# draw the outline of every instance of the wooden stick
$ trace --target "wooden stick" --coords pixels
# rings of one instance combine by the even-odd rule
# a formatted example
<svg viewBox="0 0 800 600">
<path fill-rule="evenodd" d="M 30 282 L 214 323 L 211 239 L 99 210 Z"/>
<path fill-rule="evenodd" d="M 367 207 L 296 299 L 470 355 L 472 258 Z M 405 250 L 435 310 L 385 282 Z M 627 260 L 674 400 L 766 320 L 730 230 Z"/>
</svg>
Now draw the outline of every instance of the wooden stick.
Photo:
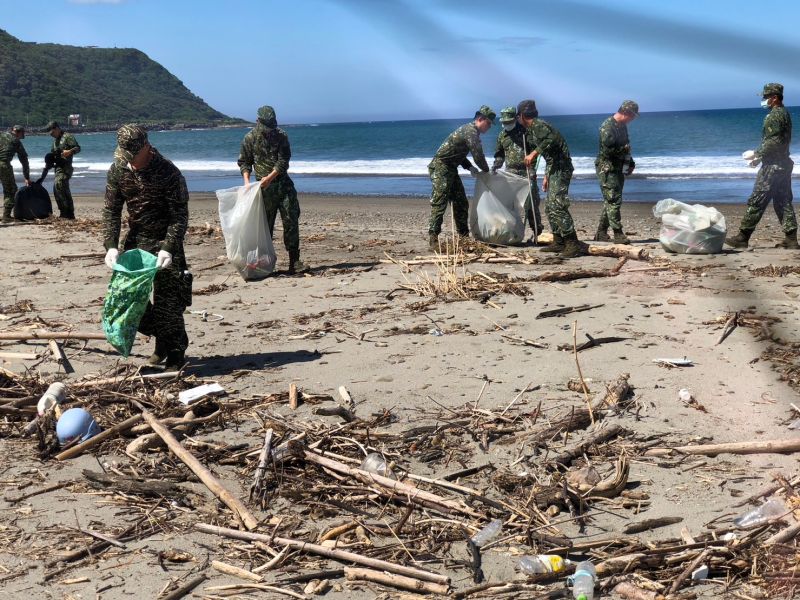
<svg viewBox="0 0 800 600">
<path fill-rule="evenodd" d="M 342 399 L 348 406 L 351 410 L 355 405 L 351 396 L 345 386 L 341 386 L 337 389 Z"/>
<path fill-rule="evenodd" d="M 41 339 L 42 340 L 69 340 L 73 339 L 92 340 L 106 340 L 105 334 L 92 332 L 68 331 L 57 332 L 42 330 L 35 330 L 27 332 L 10 332 L 0 333 L 0 340 L 14 341 L 33 340 Z"/>
<path fill-rule="evenodd" d="M 58 342 L 51 338 L 48 343 L 51 353 L 58 364 L 62 366 L 66 374 L 74 373 L 75 371 Z"/>
<path fill-rule="evenodd" d="M 605 442 L 621 434 L 626 430 L 620 425 L 616 423 L 598 430 L 583 441 L 567 449 L 552 459 L 553 462 L 568 466 L 572 461 L 581 456 L 591 447 Z"/>
<path fill-rule="evenodd" d="M 211 564 L 212 568 L 222 573 L 242 579 L 259 583 L 263 581 L 263 577 L 250 571 L 220 561 L 214 560 Z"/>
<path fill-rule="evenodd" d="M 178 600 L 182 598 L 203 582 L 208 578 L 206 574 L 202 573 L 174 590 L 165 596 L 158 599 L 161 600 Z"/>
<path fill-rule="evenodd" d="M 791 453 L 800 451 L 800 438 L 792 440 L 773 440 L 753 442 L 739 442 L 703 445 L 683 446 L 672 448 L 653 448 L 645 452 L 644 456 L 668 456 L 675 453 L 713 456 L 728 453 L 732 454 Z"/>
<path fill-rule="evenodd" d="M 616 594 L 627 600 L 664 600 L 664 596 L 652 591 L 642 589 L 628 582 L 621 582 L 613 590 Z"/>
<path fill-rule="evenodd" d="M 712 552 L 712 548 L 708 548 L 703 551 L 680 573 L 671 586 L 666 596 L 671 596 L 679 590 L 683 583 L 691 574 Z"/>
<path fill-rule="evenodd" d="M 14 504 L 35 496 L 51 492 L 65 487 L 74 483 L 72 480 L 67 480 L 50 485 L 40 489 L 22 495 L 17 497 L 4 497 L 4 500 L 10 504 Z"/>
<path fill-rule="evenodd" d="M 0 351 L 0 358 L 12 359 L 33 360 L 38 359 L 39 355 L 35 353 L 18 352 L 10 351 Z"/>
<path fill-rule="evenodd" d="M 783 529 L 766 540 L 763 544 L 765 546 L 780 543 L 784 543 L 792 540 L 800 534 L 800 523 L 796 523 Z"/>
<path fill-rule="evenodd" d="M 351 567 L 345 567 L 344 572 L 347 580 L 356 581 L 368 581 L 388 586 L 411 591 L 424 593 L 435 594 L 442 596 L 447 595 L 449 590 L 449 586 L 423 581 L 417 579 L 399 575 L 386 573 L 370 569 Z"/>
<path fill-rule="evenodd" d="M 628 258 L 634 260 L 648 261 L 650 258 L 648 249 L 643 247 L 634 247 L 629 245 L 615 244 L 601 246 L 595 245 L 589 245 L 587 249 L 587 254 L 595 256 L 601 256 L 623 258 Z"/>
<path fill-rule="evenodd" d="M 214 476 L 192 453 L 185 449 L 166 427 L 142 405 L 136 401 L 131 401 L 142 411 L 141 415 L 151 427 L 164 441 L 172 452 L 197 475 L 207 488 L 229 507 L 242 522 L 247 529 L 251 530 L 258 526 L 258 521 L 241 501 L 222 485 Z"/>
<path fill-rule="evenodd" d="M 724 326 L 723 331 L 719 338 L 715 344 L 718 345 L 724 341 L 734 330 L 737 327 L 738 323 L 739 312 L 737 311 L 728 319 Z"/>
<path fill-rule="evenodd" d="M 56 455 L 56 460 L 63 461 L 80 455 L 88 449 L 97 445 L 107 439 L 114 437 L 121 432 L 128 430 L 141 421 L 143 417 L 139 414 L 131 417 L 120 423 L 100 432 L 100 433 L 77 445 L 69 448 Z"/>
<path fill-rule="evenodd" d="M 560 308 L 541 312 L 534 318 L 539 319 L 558 316 L 562 316 L 576 312 L 581 312 L 604 306 L 604 304 L 599 304 L 593 305 L 586 304 L 577 306 Z"/>
<path fill-rule="evenodd" d="M 270 457 L 271 446 L 273 434 L 273 430 L 270 428 L 266 431 L 263 445 L 259 457 L 259 461 L 254 476 L 254 480 L 250 490 L 250 499 L 252 500 L 254 496 L 260 494 L 263 479 Z"/>
<path fill-rule="evenodd" d="M 83 381 L 71 385 L 72 388 L 79 388 L 96 387 L 116 384 L 126 382 L 134 383 L 140 380 L 158 380 L 163 379 L 178 378 L 179 372 L 168 372 L 166 373 L 157 373 L 133 376 L 127 375 L 116 377 Z"/>
<path fill-rule="evenodd" d="M 333 549 L 315 544 L 283 537 L 248 532 L 215 526 L 203 523 L 195 523 L 195 529 L 210 534 L 247 541 L 258 541 L 270 544 L 275 543 L 293 548 L 305 553 L 316 554 L 339 561 L 359 564 L 369 567 L 448 586 L 451 578 L 442 575 L 377 559 L 338 549 Z"/>
<path fill-rule="evenodd" d="M 289 405 L 292 410 L 296 410 L 298 407 L 298 392 L 296 383 L 291 383 L 289 389 Z"/>
<path fill-rule="evenodd" d="M 592 425 L 595 423 L 594 413 L 593 412 L 589 395 L 589 390 L 582 373 L 578 357 L 576 337 L 577 333 L 577 321 L 573 321 L 573 353 L 582 388 L 589 413 L 590 421 Z"/>
</svg>

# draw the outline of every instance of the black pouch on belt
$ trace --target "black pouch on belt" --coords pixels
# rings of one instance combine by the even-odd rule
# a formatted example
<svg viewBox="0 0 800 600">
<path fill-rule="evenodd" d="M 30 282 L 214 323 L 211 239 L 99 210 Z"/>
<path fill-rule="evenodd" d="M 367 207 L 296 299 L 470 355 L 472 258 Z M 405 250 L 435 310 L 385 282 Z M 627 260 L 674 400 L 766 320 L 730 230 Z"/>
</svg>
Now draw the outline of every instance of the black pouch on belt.
<svg viewBox="0 0 800 600">
<path fill-rule="evenodd" d="M 180 288 L 181 300 L 186 307 L 191 306 L 192 304 L 192 287 L 193 277 L 192 273 L 187 270 L 181 273 L 180 280 Z"/>
</svg>

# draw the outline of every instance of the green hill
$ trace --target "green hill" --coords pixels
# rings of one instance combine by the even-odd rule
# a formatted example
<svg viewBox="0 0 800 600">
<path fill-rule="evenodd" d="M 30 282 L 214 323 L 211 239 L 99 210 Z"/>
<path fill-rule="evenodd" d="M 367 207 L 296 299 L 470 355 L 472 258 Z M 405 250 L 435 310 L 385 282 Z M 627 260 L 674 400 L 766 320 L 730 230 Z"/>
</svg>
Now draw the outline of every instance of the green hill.
<svg viewBox="0 0 800 600">
<path fill-rule="evenodd" d="M 179 79 L 139 50 L 100 48 L 23 42 L 0 29 L 0 127 L 18 123 L 39 126 L 52 119 L 65 122 L 69 114 L 80 114 L 85 125 L 92 128 L 112 127 L 121 123 L 134 121 L 143 123 L 207 125 L 222 124 L 238 121 L 215 110 L 188 89 Z"/>
</svg>

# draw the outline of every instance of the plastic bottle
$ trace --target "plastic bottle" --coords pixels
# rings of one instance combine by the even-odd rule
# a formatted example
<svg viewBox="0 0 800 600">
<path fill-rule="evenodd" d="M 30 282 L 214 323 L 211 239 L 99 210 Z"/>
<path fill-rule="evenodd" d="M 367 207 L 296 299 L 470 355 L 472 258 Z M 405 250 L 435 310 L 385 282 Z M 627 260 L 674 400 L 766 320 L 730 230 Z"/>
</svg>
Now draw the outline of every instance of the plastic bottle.
<svg viewBox="0 0 800 600">
<path fill-rule="evenodd" d="M 588 561 L 583 561 L 577 565 L 574 575 L 569 578 L 572 583 L 572 591 L 574 600 L 593 600 L 594 596 L 594 589 L 596 581 L 596 569 L 592 562 Z"/>
<path fill-rule="evenodd" d="M 748 528 L 760 525 L 783 515 L 787 512 L 785 505 L 779 498 L 772 498 L 759 507 L 739 517 L 733 521 L 734 525 L 740 528 Z"/>
<path fill-rule="evenodd" d="M 471 539 L 474 545 L 478 547 L 481 547 L 487 544 L 491 541 L 499 536 L 502 528 L 502 520 L 495 519 L 475 534 Z"/>
<path fill-rule="evenodd" d="M 518 568 L 527 575 L 531 575 L 547 573 L 557 573 L 562 571 L 572 562 L 557 555 L 541 554 L 532 556 L 524 556 L 519 559 Z"/>
<path fill-rule="evenodd" d="M 23 431 L 25 436 L 31 435 L 36 431 L 39 420 L 51 411 L 55 413 L 56 418 L 60 418 L 60 406 L 66 399 L 66 386 L 60 382 L 56 382 L 50 385 L 37 404 L 37 416 L 27 424 Z"/>
<path fill-rule="evenodd" d="M 389 478 L 396 479 L 395 475 L 390 468 L 381 454 L 373 452 L 367 455 L 363 461 L 360 468 L 365 471 L 366 471 Z"/>
</svg>

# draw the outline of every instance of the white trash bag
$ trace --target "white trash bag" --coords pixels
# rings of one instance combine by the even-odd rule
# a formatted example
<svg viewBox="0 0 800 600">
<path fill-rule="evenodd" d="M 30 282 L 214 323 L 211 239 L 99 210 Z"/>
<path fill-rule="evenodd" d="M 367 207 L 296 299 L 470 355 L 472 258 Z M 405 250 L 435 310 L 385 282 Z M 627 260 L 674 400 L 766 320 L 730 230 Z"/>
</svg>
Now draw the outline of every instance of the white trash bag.
<svg viewBox="0 0 800 600">
<path fill-rule="evenodd" d="M 226 246 L 227 257 L 245 281 L 263 279 L 272 273 L 275 267 L 277 258 L 269 231 L 260 186 L 257 182 L 248 187 L 242 186 L 216 191 L 219 204 L 219 215 Z"/>
<path fill-rule="evenodd" d="M 475 239 L 494 244 L 507 245 L 521 244 L 524 239 L 525 230 L 524 205 L 529 193 L 528 179 L 503 172 L 493 174 L 481 172 L 477 175 L 474 195 L 470 204 L 470 229 Z"/>
<path fill-rule="evenodd" d="M 654 216 L 661 219 L 662 223 L 659 239 L 664 249 L 670 252 L 686 254 L 713 254 L 722 252 L 726 231 L 725 217 L 717 209 L 699 204 L 691 205 L 670 198 L 659 201 L 653 209 Z"/>
</svg>

